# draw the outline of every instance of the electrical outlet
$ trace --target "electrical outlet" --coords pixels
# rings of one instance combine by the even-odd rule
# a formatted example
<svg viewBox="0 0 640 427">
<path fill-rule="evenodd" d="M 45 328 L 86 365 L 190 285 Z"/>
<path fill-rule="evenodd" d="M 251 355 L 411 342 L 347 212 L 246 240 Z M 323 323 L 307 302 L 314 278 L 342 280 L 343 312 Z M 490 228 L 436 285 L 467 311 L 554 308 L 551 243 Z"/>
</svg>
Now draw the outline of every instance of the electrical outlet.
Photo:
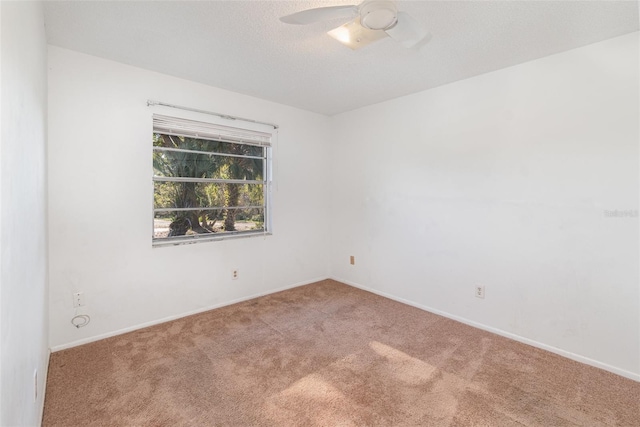
<svg viewBox="0 0 640 427">
<path fill-rule="evenodd" d="M 38 372 L 36 368 L 34 371 L 34 402 L 37 402 L 38 396 Z"/>
<path fill-rule="evenodd" d="M 237 269 L 233 269 L 232 272 L 232 280 L 237 280 L 239 277 L 239 270 Z"/>
<path fill-rule="evenodd" d="M 75 308 L 86 305 L 85 304 L 84 292 L 78 292 L 73 294 L 73 307 Z"/>
<path fill-rule="evenodd" d="M 475 290 L 475 296 L 478 298 L 484 299 L 485 297 L 485 286 L 483 285 L 476 285 Z"/>
<path fill-rule="evenodd" d="M 355 258 L 352 254 L 350 257 L 350 263 L 351 265 L 355 265 Z"/>
</svg>

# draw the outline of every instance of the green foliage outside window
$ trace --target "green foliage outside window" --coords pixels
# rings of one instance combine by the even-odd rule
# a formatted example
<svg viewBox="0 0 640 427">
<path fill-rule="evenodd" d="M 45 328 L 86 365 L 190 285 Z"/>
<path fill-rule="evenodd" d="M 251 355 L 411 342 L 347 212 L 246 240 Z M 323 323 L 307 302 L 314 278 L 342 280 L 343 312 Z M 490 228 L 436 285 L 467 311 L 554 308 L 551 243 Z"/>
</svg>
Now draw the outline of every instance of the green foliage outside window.
<svg viewBox="0 0 640 427">
<path fill-rule="evenodd" d="M 252 145 L 154 133 L 153 137 L 154 199 L 154 239 L 184 236 L 264 230 L 266 147 Z"/>
</svg>

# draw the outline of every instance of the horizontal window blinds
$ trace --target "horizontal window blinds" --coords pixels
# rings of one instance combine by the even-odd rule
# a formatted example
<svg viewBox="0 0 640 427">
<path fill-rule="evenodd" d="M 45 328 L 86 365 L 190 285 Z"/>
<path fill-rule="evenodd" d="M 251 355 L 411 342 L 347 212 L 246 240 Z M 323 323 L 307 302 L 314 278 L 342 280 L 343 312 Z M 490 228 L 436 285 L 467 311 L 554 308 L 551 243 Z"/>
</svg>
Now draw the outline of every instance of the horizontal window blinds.
<svg viewBox="0 0 640 427">
<path fill-rule="evenodd" d="M 271 133 L 242 129 L 221 125 L 167 116 L 155 114 L 153 116 L 153 126 L 154 132 L 165 134 L 195 138 L 229 142 L 241 143 L 260 146 L 271 147 Z"/>
</svg>

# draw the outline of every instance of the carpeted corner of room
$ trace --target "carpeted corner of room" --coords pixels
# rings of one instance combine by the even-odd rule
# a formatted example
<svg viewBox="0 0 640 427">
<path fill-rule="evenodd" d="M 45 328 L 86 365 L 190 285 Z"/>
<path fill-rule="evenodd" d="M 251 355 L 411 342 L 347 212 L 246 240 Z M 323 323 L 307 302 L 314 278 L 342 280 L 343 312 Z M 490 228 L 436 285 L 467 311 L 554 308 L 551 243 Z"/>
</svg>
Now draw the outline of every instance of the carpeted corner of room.
<svg viewBox="0 0 640 427">
<path fill-rule="evenodd" d="M 570 425 L 593 426 L 640 426 L 640 383 L 633 381 L 332 280 L 314 283 L 51 354 L 43 426 L 215 425 L 228 426 L 550 426 Z"/>
</svg>

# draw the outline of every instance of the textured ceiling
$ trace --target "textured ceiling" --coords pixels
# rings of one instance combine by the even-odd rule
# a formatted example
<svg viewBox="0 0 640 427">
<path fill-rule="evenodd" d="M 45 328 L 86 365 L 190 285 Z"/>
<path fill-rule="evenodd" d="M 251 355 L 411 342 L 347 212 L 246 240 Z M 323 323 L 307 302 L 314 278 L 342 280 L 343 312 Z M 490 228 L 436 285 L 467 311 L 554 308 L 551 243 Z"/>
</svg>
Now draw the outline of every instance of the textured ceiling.
<svg viewBox="0 0 640 427">
<path fill-rule="evenodd" d="M 388 38 L 355 52 L 331 39 L 325 32 L 345 22 L 340 20 L 301 26 L 283 24 L 277 18 L 306 8 L 354 3 L 346 1 L 49 1 L 45 4 L 45 21 L 48 40 L 50 44 L 324 114 L 331 115 L 365 106 L 632 32 L 639 29 L 638 1 L 397 1 L 398 9 L 409 13 L 427 27 L 434 36 L 428 44 L 409 50 Z"/>
</svg>

